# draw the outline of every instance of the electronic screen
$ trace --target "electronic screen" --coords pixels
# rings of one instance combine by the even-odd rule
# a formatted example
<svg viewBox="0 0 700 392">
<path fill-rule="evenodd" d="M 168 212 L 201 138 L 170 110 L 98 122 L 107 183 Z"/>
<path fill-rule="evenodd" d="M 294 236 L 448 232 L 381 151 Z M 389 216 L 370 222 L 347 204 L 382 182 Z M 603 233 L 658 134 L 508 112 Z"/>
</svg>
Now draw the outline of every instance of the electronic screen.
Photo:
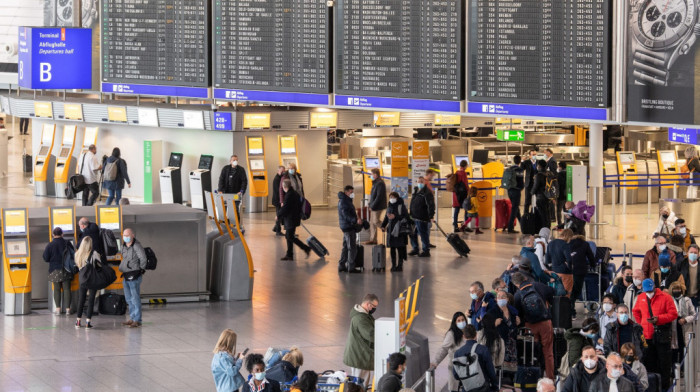
<svg viewBox="0 0 700 392">
<path fill-rule="evenodd" d="M 462 160 L 466 160 L 467 162 L 467 166 L 469 166 L 470 162 L 470 160 L 468 156 L 466 155 L 455 155 L 454 157 L 454 161 L 455 167 L 460 167 L 460 163 Z"/>
<path fill-rule="evenodd" d="M 620 163 L 624 165 L 627 164 L 633 164 L 635 163 L 635 159 L 634 154 L 630 153 L 625 153 L 627 154 L 619 154 Z"/>
<path fill-rule="evenodd" d="M 69 153 L 70 155 L 70 148 L 63 147 L 60 152 L 59 157 L 64 157 L 62 158 L 68 157 Z"/>
<path fill-rule="evenodd" d="M 472 155 L 472 161 L 476 163 L 484 164 L 488 163 L 488 160 L 489 150 L 486 150 L 482 149 L 478 150 L 474 149 Z"/>
<path fill-rule="evenodd" d="M 660 151 L 659 154 L 663 163 L 673 165 L 677 163 L 677 159 L 676 156 L 675 151 Z"/>
<path fill-rule="evenodd" d="M 209 170 L 211 170 L 213 163 L 213 161 L 214 157 L 209 155 L 201 155 L 198 167 L 198 169 Z"/>
<path fill-rule="evenodd" d="M 49 152 L 49 147 L 45 146 L 42 146 L 40 150 L 38 155 L 42 156 L 46 156 Z"/>
<path fill-rule="evenodd" d="M 265 168 L 264 161 L 261 159 L 251 159 L 250 162 L 250 170 L 264 170 Z"/>
<path fill-rule="evenodd" d="M 370 169 L 373 168 L 378 168 L 380 167 L 380 163 L 379 158 L 373 157 L 365 157 L 365 164 L 366 168 Z"/>
<path fill-rule="evenodd" d="M 291 147 L 282 147 L 281 149 L 281 153 L 284 154 L 292 154 L 296 153 L 296 152 L 295 148 Z"/>
<path fill-rule="evenodd" d="M 13 239 L 5 238 L 5 251 L 7 252 L 6 256 L 11 257 L 28 256 L 27 243 L 26 239 Z"/>
<path fill-rule="evenodd" d="M 180 168 L 182 164 L 182 162 L 183 154 L 179 153 L 171 153 L 168 165 L 170 167 L 176 167 Z"/>
</svg>

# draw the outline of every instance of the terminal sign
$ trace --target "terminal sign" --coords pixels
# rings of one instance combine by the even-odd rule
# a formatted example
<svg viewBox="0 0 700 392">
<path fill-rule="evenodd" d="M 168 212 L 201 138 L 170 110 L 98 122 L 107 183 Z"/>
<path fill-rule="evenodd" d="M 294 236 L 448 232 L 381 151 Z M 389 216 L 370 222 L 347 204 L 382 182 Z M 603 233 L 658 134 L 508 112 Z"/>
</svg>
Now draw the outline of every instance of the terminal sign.
<svg viewBox="0 0 700 392">
<path fill-rule="evenodd" d="M 218 131 L 232 131 L 232 113 L 228 112 L 214 112 L 214 129 Z"/>
<path fill-rule="evenodd" d="M 502 141 L 524 141 L 524 130 L 509 130 L 497 129 L 497 140 Z"/>
<path fill-rule="evenodd" d="M 700 138 L 700 129 L 682 128 L 668 128 L 668 140 L 672 142 L 685 143 L 683 144 L 699 145 L 698 141 Z"/>
<path fill-rule="evenodd" d="M 92 30 L 79 28 L 43 28 L 19 27 L 19 55 L 18 68 L 19 86 L 31 89 L 92 89 Z"/>
</svg>

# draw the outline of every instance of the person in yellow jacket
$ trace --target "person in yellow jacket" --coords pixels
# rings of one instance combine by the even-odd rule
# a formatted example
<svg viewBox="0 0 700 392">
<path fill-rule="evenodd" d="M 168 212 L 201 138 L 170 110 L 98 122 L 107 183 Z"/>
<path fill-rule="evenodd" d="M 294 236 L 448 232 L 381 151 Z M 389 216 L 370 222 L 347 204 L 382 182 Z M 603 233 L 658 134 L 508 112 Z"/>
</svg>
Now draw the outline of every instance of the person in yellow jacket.
<svg viewBox="0 0 700 392">
<path fill-rule="evenodd" d="M 477 234 L 483 234 L 479 227 L 479 214 L 478 216 L 479 202 L 477 196 L 478 189 L 475 187 L 470 187 L 467 198 L 465 198 L 462 208 L 467 211 L 467 218 L 463 224 L 461 228 L 462 231 L 470 232 L 474 232 Z M 476 229 L 474 230 L 470 229 L 468 225 L 471 221 L 473 217 L 475 219 Z"/>
</svg>

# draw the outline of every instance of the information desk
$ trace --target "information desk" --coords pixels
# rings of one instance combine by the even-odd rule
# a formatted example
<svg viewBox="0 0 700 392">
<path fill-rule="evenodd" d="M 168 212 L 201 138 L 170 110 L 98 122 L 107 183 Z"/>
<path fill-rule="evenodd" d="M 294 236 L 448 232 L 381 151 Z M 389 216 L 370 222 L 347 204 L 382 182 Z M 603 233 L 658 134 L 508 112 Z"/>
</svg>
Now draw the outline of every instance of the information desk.
<svg viewBox="0 0 700 392">
<path fill-rule="evenodd" d="M 154 204 L 123 206 L 122 215 L 124 227 L 133 229 L 136 237 L 144 247 L 152 247 L 159 260 L 157 270 L 146 272 L 141 289 L 142 297 L 194 300 L 209 299 L 206 272 L 206 212 L 175 204 L 167 205 Z M 30 255 L 35 260 L 42 260 L 43 251 L 48 243 L 47 232 L 49 225 L 48 209 L 44 207 L 28 209 L 29 221 Z M 31 270 L 32 292 L 32 301 L 41 301 L 40 308 L 48 297 L 48 264 L 41 261 Z M 76 207 L 76 220 L 86 216 L 91 222 L 95 222 L 95 207 Z"/>
</svg>

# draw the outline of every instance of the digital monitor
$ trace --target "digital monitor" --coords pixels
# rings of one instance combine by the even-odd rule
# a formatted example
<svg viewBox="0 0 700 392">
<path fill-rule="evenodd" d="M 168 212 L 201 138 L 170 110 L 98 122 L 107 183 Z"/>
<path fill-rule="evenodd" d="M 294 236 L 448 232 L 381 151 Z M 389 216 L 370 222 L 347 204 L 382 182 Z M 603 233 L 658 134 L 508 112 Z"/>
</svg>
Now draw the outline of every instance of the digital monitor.
<svg viewBox="0 0 700 392">
<path fill-rule="evenodd" d="M 248 139 L 247 137 L 248 147 L 248 154 L 251 155 L 262 155 L 264 151 L 263 150 L 263 138 L 261 137 L 249 137 Z M 283 148 L 282 152 L 284 153 L 284 145 Z"/>
<path fill-rule="evenodd" d="M 375 157 L 365 157 L 365 164 L 366 168 L 370 169 L 373 168 L 378 168 L 380 167 L 380 163 L 379 158 Z"/>
<path fill-rule="evenodd" d="M 168 165 L 170 167 L 176 167 L 180 168 L 182 165 L 183 154 L 181 153 L 171 153 Z"/>
<path fill-rule="evenodd" d="M 296 138 L 293 136 L 283 136 L 281 137 L 280 138 L 280 150 L 281 154 L 296 154 Z"/>
<path fill-rule="evenodd" d="M 64 158 L 69 156 L 70 152 L 71 149 L 69 148 L 63 147 L 60 152 L 59 157 L 60 157 Z"/>
<path fill-rule="evenodd" d="M 5 238 L 5 249 L 7 257 L 20 257 L 28 255 L 27 243 L 26 239 L 15 239 Z"/>
<path fill-rule="evenodd" d="M 635 159 L 634 154 L 630 153 L 620 153 L 619 155 L 620 163 L 624 165 L 627 164 L 633 164 L 635 163 Z"/>
<path fill-rule="evenodd" d="M 265 170 L 264 160 L 260 159 L 251 159 L 250 162 L 250 170 Z"/>
<path fill-rule="evenodd" d="M 677 163 L 677 160 L 675 151 L 660 151 L 659 153 L 661 160 L 664 164 L 670 164 L 672 165 Z"/>
<path fill-rule="evenodd" d="M 200 160 L 198 165 L 198 169 L 207 170 L 211 170 L 211 169 L 213 165 L 213 161 L 214 157 L 210 155 L 200 155 Z"/>
<path fill-rule="evenodd" d="M 3 223 L 5 236 L 12 236 L 23 235 L 27 233 L 26 210 L 22 209 L 6 209 L 3 213 Z"/>
<path fill-rule="evenodd" d="M 477 150 L 473 150 L 472 157 L 472 161 L 476 163 L 484 164 L 488 163 L 488 160 L 489 150 L 479 149 Z"/>
<path fill-rule="evenodd" d="M 40 150 L 38 155 L 42 156 L 46 156 L 49 152 L 49 147 L 45 146 L 42 146 Z"/>
<path fill-rule="evenodd" d="M 459 167 L 462 160 L 466 160 L 467 162 L 467 166 L 471 165 L 470 164 L 470 161 L 468 156 L 466 155 L 455 155 L 454 158 L 454 163 L 455 167 Z"/>
</svg>

